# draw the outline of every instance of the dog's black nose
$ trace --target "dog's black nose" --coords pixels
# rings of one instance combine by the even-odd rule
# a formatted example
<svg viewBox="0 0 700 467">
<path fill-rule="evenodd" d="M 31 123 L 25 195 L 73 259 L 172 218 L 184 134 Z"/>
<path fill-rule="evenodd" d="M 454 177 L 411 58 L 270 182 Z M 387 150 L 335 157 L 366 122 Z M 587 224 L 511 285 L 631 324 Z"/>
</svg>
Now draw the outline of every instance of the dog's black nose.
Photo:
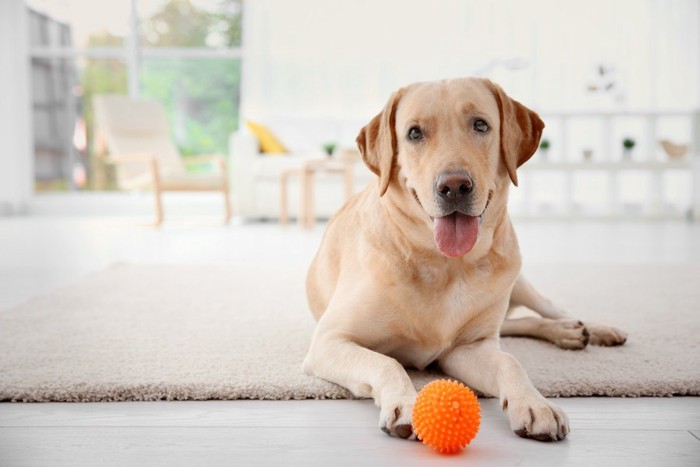
<svg viewBox="0 0 700 467">
<path fill-rule="evenodd" d="M 454 172 L 446 172 L 439 175 L 436 182 L 436 190 L 439 197 L 449 201 L 457 201 L 462 199 L 472 192 L 474 187 L 474 183 L 472 179 L 466 171 L 458 171 Z"/>
</svg>

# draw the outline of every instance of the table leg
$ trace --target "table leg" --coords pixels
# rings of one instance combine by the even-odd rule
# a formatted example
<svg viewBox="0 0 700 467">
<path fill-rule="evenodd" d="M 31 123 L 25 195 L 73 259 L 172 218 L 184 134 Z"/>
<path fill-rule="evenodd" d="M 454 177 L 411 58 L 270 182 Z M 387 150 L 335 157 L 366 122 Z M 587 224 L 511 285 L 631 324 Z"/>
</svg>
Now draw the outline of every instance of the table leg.
<svg viewBox="0 0 700 467">
<path fill-rule="evenodd" d="M 307 197 L 308 175 L 309 171 L 306 167 L 302 167 L 299 174 L 299 186 L 300 190 L 299 201 L 299 205 L 297 219 L 298 225 L 303 228 L 306 226 L 307 209 Z"/>
<path fill-rule="evenodd" d="M 308 171 L 305 184 L 306 200 L 305 218 L 305 222 L 304 227 L 311 230 L 314 226 L 315 222 L 314 191 L 315 177 L 314 171 Z"/>
</svg>

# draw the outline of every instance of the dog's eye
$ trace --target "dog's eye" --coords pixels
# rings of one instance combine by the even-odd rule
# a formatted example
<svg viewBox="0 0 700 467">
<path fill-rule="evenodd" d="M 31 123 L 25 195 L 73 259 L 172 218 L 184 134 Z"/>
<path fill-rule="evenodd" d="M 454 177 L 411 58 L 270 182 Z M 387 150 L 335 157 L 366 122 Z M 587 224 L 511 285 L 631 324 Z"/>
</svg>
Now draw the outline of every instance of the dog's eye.
<svg viewBox="0 0 700 467">
<path fill-rule="evenodd" d="M 473 127 L 477 132 L 481 132 L 484 133 L 488 131 L 489 127 L 487 123 L 483 120 L 479 119 L 474 122 Z"/>
<path fill-rule="evenodd" d="M 414 126 L 409 129 L 408 134 L 408 139 L 415 142 L 419 141 L 423 139 L 423 134 L 420 128 Z"/>
</svg>

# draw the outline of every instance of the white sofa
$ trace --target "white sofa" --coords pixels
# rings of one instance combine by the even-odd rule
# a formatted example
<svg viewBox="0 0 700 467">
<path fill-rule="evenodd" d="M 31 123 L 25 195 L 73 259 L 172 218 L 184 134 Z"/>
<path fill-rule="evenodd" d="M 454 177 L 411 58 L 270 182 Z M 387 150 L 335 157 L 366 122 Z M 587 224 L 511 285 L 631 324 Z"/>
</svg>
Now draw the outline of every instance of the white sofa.
<svg viewBox="0 0 700 467">
<path fill-rule="evenodd" d="M 229 168 L 235 215 L 248 219 L 279 219 L 280 176 L 282 169 L 300 167 L 304 158 L 324 158 L 323 144 L 331 142 L 337 143 L 336 155 L 345 149 L 356 149 L 355 139 L 364 122 L 330 119 L 269 118 L 264 120 L 252 120 L 267 126 L 290 152 L 277 155 L 261 154 L 257 137 L 246 128 L 245 121 L 241 121 L 241 129 L 231 135 L 229 143 Z M 317 218 L 329 218 L 344 203 L 344 187 L 342 175 L 321 173 L 315 178 L 314 193 L 315 214 Z M 298 177 L 292 176 L 288 182 L 288 214 L 293 218 L 298 217 L 300 190 Z M 359 160 L 354 166 L 354 190 L 358 192 L 377 177 Z"/>
</svg>

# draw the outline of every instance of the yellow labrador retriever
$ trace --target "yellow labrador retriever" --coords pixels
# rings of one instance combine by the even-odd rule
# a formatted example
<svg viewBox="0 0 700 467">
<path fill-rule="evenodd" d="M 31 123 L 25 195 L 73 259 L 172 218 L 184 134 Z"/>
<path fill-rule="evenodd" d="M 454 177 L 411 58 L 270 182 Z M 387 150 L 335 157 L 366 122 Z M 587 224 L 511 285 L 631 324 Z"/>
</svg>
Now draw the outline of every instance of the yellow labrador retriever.
<svg viewBox="0 0 700 467">
<path fill-rule="evenodd" d="M 468 78 L 409 85 L 393 94 L 382 112 L 360 131 L 357 141 L 365 162 L 379 179 L 353 198 L 331 220 L 307 278 L 308 302 L 318 323 L 304 365 L 304 371 L 348 388 L 355 396 L 372 397 L 380 408 L 379 428 L 394 436 L 415 439 L 411 424 L 416 391 L 403 367 L 422 369 L 434 362 L 447 374 L 484 393 L 499 397 L 502 407 L 507 409 L 512 429 L 520 436 L 544 440 L 562 440 L 569 431 L 567 415 L 535 390 L 517 359 L 499 349 L 499 332 L 542 338 L 568 348 L 581 348 L 590 342 L 610 345 L 624 343 L 624 332 L 605 326 L 585 326 L 578 321 L 565 319 L 563 312 L 541 296 L 519 274 L 521 260 L 517 240 L 505 206 L 511 181 L 517 185 L 516 169 L 534 155 L 544 126 L 539 116 L 505 94 L 500 87 L 485 79 Z M 546 317 L 504 321 L 510 307 L 524 305 Z"/>
</svg>

